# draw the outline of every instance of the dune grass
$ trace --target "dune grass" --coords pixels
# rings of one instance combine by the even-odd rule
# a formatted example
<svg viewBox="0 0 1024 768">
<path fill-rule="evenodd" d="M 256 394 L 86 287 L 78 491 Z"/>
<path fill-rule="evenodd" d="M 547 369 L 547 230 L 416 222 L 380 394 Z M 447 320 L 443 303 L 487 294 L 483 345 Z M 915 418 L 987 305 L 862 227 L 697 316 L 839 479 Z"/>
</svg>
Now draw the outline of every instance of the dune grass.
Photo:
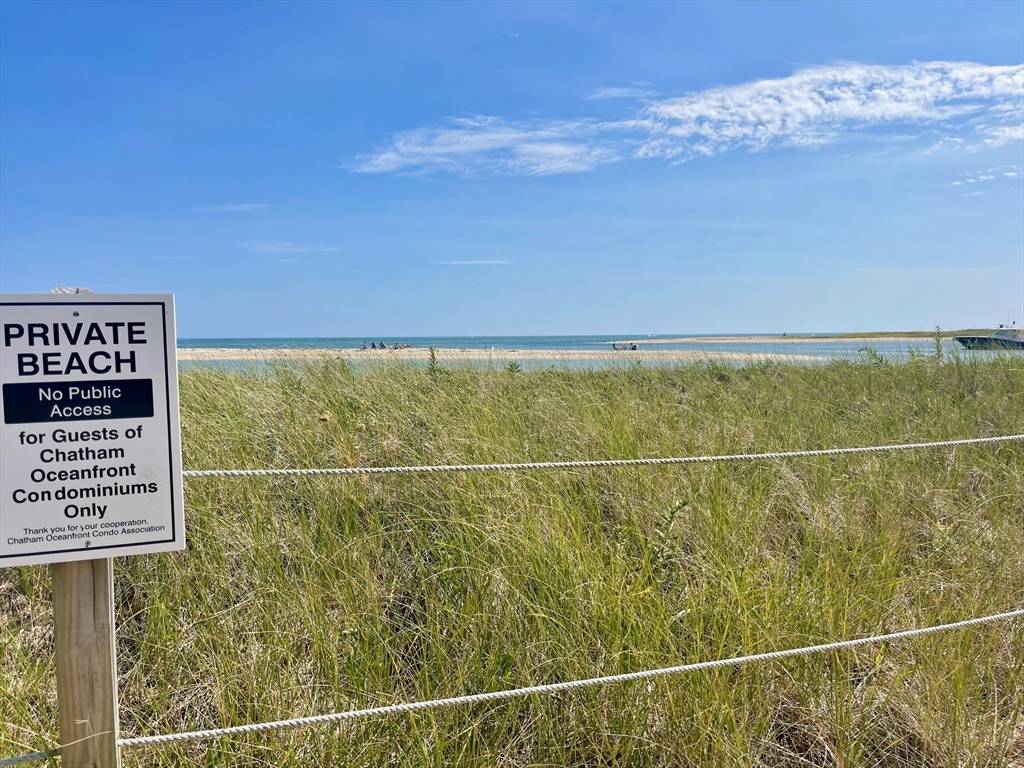
<svg viewBox="0 0 1024 768">
<path fill-rule="evenodd" d="M 186 481 L 189 550 L 184 553 L 119 559 L 115 564 L 122 736 L 131 736 L 260 721 L 671 665 L 957 620 L 1024 606 L 1024 444 L 726 465 L 493 474 L 291 479 L 200 479 Z M 357 371 L 339 362 L 283 367 L 259 376 L 191 369 L 181 379 L 184 462 L 189 468 L 449 463 L 727 453 L 931 440 L 1024 432 L 1024 360 L 1009 357 L 989 362 L 916 358 L 903 365 L 843 362 L 817 367 L 704 365 L 584 372 L 391 367 Z M 1024 624 L 997 624 L 894 644 L 501 703 L 124 752 L 125 766 L 623 766 L 1024 766 Z M 0 571 L 0 756 L 53 745 L 56 717 L 47 570 L 35 567 Z"/>
</svg>

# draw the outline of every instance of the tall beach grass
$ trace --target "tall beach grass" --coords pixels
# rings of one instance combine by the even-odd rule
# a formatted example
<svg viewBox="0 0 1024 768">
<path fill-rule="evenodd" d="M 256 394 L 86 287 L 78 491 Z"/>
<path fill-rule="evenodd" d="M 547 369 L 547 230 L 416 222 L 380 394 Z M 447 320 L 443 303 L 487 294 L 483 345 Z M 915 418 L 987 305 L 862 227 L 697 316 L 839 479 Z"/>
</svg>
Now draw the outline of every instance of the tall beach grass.
<svg viewBox="0 0 1024 768">
<path fill-rule="evenodd" d="M 186 482 L 188 547 L 185 553 L 119 559 L 115 564 L 122 736 L 253 722 L 672 665 L 956 620 L 1024 606 L 1024 444 L 1011 445 L 722 465 L 481 474 L 322 478 L 193 479 Z M 190 369 L 181 379 L 184 461 L 189 468 L 421 464 L 709 454 L 878 444 L 1024 432 L 1024 359 L 989 361 L 921 358 L 890 366 L 880 359 L 807 367 L 766 364 L 735 368 L 710 365 L 589 371 L 394 366 L 358 371 L 338 362 L 276 368 L 256 376 Z M 124 752 L 125 766 L 710 766 L 1024 766 L 1024 625 L 1004 623 L 893 644 L 509 702 Z M 0 570 L 0 756 L 51 746 L 57 730 L 48 571 L 34 567 Z"/>
</svg>

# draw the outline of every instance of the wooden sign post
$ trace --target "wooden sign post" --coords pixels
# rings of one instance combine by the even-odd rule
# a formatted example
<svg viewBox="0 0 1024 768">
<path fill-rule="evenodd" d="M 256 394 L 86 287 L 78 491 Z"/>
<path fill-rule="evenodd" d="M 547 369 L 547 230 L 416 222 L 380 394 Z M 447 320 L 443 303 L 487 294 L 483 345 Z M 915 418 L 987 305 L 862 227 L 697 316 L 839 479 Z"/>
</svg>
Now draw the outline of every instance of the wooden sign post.
<svg viewBox="0 0 1024 768">
<path fill-rule="evenodd" d="M 54 625 L 62 764 L 69 768 L 119 768 L 121 763 L 118 745 L 118 698 L 114 623 L 112 559 L 106 558 L 51 564 L 50 568 L 53 584 Z"/>
<path fill-rule="evenodd" d="M 112 557 L 179 550 L 185 547 L 173 296 L 165 295 L 101 295 L 78 289 L 58 289 L 50 295 L 0 295 L 0 488 L 0 567 L 49 564 L 53 583 L 54 629 L 62 763 L 65 768 L 120 768 Z"/>
</svg>

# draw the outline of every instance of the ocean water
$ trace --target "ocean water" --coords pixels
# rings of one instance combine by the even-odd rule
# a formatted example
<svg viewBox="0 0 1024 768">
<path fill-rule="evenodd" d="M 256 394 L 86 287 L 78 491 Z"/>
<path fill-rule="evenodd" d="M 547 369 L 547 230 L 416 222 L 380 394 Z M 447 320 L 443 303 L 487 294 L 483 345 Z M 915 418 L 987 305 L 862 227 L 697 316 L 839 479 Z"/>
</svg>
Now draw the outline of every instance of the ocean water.
<svg viewBox="0 0 1024 768">
<path fill-rule="evenodd" d="M 721 336 L 673 334 L 657 335 L 624 333 L 615 335 L 510 336 L 362 337 L 204 338 L 183 338 L 178 341 L 179 348 L 270 349 L 359 349 L 363 343 L 408 344 L 415 348 L 464 349 L 488 349 L 497 352 L 494 361 L 476 361 L 478 365 L 505 365 L 500 353 L 506 350 L 534 350 L 550 352 L 550 358 L 522 360 L 523 368 L 545 367 L 555 364 L 565 367 L 603 367 L 635 363 L 635 358 L 626 354 L 618 361 L 612 347 L 613 342 L 630 339 L 654 341 L 658 339 L 681 338 L 693 339 L 685 343 L 663 343 L 644 345 L 641 349 L 665 350 L 678 349 L 709 353 L 709 359 L 719 352 L 735 352 L 781 357 L 799 355 L 804 363 L 826 362 L 839 359 L 866 359 L 872 352 L 894 362 L 905 360 L 916 354 L 930 355 L 935 353 L 934 339 L 890 340 L 843 339 L 820 333 L 813 341 L 781 342 L 774 335 L 752 336 L 743 342 L 727 343 L 714 340 Z M 999 354 L 964 350 L 954 339 L 944 339 L 942 345 L 944 354 L 958 354 L 965 357 Z M 230 360 L 214 361 L 182 361 L 182 367 L 238 367 L 239 362 Z M 559 359 L 559 352 L 566 350 L 594 352 L 594 359 Z M 646 360 L 645 365 L 673 365 L 674 361 Z"/>
<path fill-rule="evenodd" d="M 182 348 L 201 348 L 222 347 L 242 349 L 265 348 L 292 348 L 357 349 L 364 343 L 384 343 L 390 347 L 398 343 L 424 349 L 432 346 L 436 348 L 520 350 L 580 350 L 611 351 L 612 341 L 617 339 L 662 338 L 680 338 L 680 334 L 656 336 L 623 334 L 616 336 L 603 335 L 529 336 L 479 336 L 395 337 L 389 336 L 367 337 L 295 337 L 291 338 L 179 339 L 178 345 Z"/>
</svg>

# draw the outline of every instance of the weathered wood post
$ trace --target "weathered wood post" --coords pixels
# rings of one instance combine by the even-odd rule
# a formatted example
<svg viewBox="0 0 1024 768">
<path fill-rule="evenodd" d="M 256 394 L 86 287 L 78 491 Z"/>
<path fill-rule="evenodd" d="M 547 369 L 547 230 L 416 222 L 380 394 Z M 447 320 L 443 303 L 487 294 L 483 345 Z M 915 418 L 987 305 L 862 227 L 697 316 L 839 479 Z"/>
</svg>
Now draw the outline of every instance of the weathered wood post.
<svg viewBox="0 0 1024 768">
<path fill-rule="evenodd" d="M 118 698 L 114 620 L 112 558 L 50 564 L 53 586 L 54 626 L 62 764 L 68 768 L 119 768 L 121 763 L 118 745 Z"/>
</svg>

